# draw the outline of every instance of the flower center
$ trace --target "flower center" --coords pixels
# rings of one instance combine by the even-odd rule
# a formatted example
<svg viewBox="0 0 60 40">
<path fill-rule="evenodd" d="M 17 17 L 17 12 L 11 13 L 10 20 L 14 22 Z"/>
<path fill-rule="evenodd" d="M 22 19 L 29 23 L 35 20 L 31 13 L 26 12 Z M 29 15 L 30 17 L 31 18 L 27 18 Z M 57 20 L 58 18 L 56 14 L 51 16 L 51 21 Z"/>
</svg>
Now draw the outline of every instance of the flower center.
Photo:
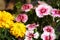
<svg viewBox="0 0 60 40">
<path fill-rule="evenodd" d="M 60 10 L 56 10 L 55 12 L 56 14 L 60 14 Z"/>
<path fill-rule="evenodd" d="M 28 9 L 30 7 L 28 5 L 24 5 L 24 9 Z"/>
<path fill-rule="evenodd" d="M 21 19 L 24 19 L 24 16 L 21 16 Z"/>
<path fill-rule="evenodd" d="M 30 38 L 34 37 L 34 34 L 30 33 L 29 36 Z"/>
<path fill-rule="evenodd" d="M 47 11 L 45 10 L 47 9 L 44 8 L 40 9 L 41 14 L 42 13 L 45 13 Z"/>
<path fill-rule="evenodd" d="M 49 28 L 45 29 L 48 31 L 46 32 L 51 32 L 51 29 Z"/>
</svg>

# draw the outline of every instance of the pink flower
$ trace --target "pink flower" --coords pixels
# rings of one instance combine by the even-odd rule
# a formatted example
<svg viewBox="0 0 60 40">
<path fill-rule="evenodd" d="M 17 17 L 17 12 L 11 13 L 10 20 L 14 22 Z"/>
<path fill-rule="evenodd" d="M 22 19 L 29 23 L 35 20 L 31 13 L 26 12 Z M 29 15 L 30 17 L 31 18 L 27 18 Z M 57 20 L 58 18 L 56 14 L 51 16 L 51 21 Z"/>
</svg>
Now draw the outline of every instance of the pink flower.
<svg viewBox="0 0 60 40">
<path fill-rule="evenodd" d="M 40 5 L 36 8 L 35 12 L 36 10 L 36 15 L 40 18 L 46 15 L 50 14 L 50 13 L 52 9 L 52 7 L 48 5 Z"/>
<path fill-rule="evenodd" d="M 29 17 L 25 14 L 20 14 L 16 17 L 16 21 L 19 22 L 25 22 L 23 23 L 27 22 L 28 18 Z"/>
<path fill-rule="evenodd" d="M 30 11 L 31 8 L 32 10 L 33 6 L 32 4 L 24 4 L 21 9 L 23 9 L 21 10 L 26 12 Z"/>
<path fill-rule="evenodd" d="M 55 34 L 50 34 L 46 32 L 42 34 L 41 37 L 43 40 L 55 40 L 56 36 Z"/>
<path fill-rule="evenodd" d="M 29 24 L 26 26 L 28 29 L 29 30 L 33 30 L 38 26 L 40 26 L 38 24 L 34 23 L 33 24 Z"/>
<path fill-rule="evenodd" d="M 56 9 L 53 9 L 52 12 L 52 16 L 55 17 L 60 17 L 60 10 Z"/>
<path fill-rule="evenodd" d="M 44 32 L 54 33 L 55 32 L 53 28 L 54 27 L 49 26 L 45 26 L 43 29 Z"/>
<path fill-rule="evenodd" d="M 26 37 L 33 38 L 34 36 L 34 32 L 28 31 L 26 31 Z"/>
<path fill-rule="evenodd" d="M 30 31 L 26 31 L 26 33 L 25 40 L 32 40 L 32 38 L 36 38 L 36 40 L 39 36 L 39 33 L 37 32 L 35 33 Z"/>
</svg>

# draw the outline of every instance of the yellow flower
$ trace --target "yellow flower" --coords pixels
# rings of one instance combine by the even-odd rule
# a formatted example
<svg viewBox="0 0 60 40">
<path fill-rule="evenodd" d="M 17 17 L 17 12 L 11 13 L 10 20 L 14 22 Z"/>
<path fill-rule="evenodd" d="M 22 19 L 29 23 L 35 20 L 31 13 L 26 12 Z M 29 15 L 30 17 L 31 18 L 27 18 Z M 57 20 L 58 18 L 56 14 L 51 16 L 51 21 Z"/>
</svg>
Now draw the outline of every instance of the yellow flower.
<svg viewBox="0 0 60 40">
<path fill-rule="evenodd" d="M 10 27 L 13 23 L 14 18 L 11 14 L 11 13 L 4 11 L 0 11 L 0 27 L 9 28 L 10 28 Z"/>
<path fill-rule="evenodd" d="M 16 38 L 20 37 L 24 37 L 24 35 L 26 31 L 26 27 L 23 23 L 19 22 L 21 23 L 14 23 L 14 24 L 12 28 L 10 28 L 10 33 L 16 37 Z"/>
</svg>

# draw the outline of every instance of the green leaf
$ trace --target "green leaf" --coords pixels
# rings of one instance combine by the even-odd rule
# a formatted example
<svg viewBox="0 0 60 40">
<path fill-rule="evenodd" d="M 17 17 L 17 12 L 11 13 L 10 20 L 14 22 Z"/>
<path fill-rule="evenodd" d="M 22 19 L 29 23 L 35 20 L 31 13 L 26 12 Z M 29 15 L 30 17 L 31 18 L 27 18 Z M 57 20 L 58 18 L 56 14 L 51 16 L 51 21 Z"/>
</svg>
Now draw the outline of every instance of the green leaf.
<svg viewBox="0 0 60 40">
<path fill-rule="evenodd" d="M 15 5 L 17 9 L 21 8 L 21 2 L 17 2 Z"/>
</svg>

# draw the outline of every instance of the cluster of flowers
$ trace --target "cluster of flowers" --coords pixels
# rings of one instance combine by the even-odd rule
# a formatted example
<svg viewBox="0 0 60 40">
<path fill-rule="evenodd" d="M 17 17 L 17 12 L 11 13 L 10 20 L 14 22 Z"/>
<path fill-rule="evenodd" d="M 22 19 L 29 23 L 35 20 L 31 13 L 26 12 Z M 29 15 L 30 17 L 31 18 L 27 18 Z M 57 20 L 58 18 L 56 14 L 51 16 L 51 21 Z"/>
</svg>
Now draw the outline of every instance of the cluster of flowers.
<svg viewBox="0 0 60 40">
<path fill-rule="evenodd" d="M 24 37 L 25 34 L 25 39 L 24 40 L 32 40 L 34 37 L 36 39 L 39 37 L 39 33 L 37 31 L 35 31 L 39 25 L 39 24 L 33 23 L 32 24 L 29 24 L 25 26 L 24 23 L 26 23 L 28 19 L 28 15 L 26 13 L 22 13 L 17 15 L 17 17 L 15 18 L 16 22 L 14 22 L 14 17 L 9 13 L 5 11 L 0 11 L 0 27 L 6 27 L 6 28 L 10 28 L 10 33 L 18 38 L 18 37 Z M 50 5 L 46 4 L 43 3 L 43 4 L 39 4 L 37 7 L 35 7 L 36 14 L 39 18 L 41 18 L 47 15 L 50 15 L 53 16 L 55 18 L 55 17 L 60 17 L 60 10 L 59 9 L 55 9 L 50 6 Z M 44 31 L 43 34 L 41 35 L 41 37 L 43 40 L 54 40 L 56 37 L 54 29 L 51 26 L 45 26 L 43 29 L 43 30 Z M 24 4 L 24 5 L 23 4 L 21 9 L 22 9 L 22 11 L 25 11 L 26 12 L 30 11 L 31 9 L 33 9 L 33 5 L 32 4 Z M 26 30 L 28 30 L 26 31 Z M 34 31 L 35 31 L 35 32 Z"/>
<path fill-rule="evenodd" d="M 46 15 L 50 15 L 54 17 L 60 17 L 60 10 L 58 9 L 53 8 L 49 5 L 45 3 L 39 3 L 39 0 L 38 2 L 39 4 L 36 8 L 35 6 L 36 15 L 40 18 L 45 16 Z M 24 6 L 23 4 L 21 8 L 22 10 L 23 11 L 27 12 L 34 8 L 32 4 L 24 4 Z"/>
<path fill-rule="evenodd" d="M 25 39 L 23 40 L 33 40 L 33 38 L 37 39 L 39 36 L 39 34 L 36 29 L 38 27 L 36 26 L 40 26 L 38 24 L 34 23 L 33 24 L 29 24 L 25 27 L 27 27 L 26 35 L 25 33 Z M 36 30 L 36 32 L 33 31 Z"/>
<path fill-rule="evenodd" d="M 41 3 L 43 4 L 40 4 L 36 7 L 35 8 L 36 15 L 40 18 L 41 18 L 47 15 L 51 15 L 53 18 L 58 17 L 60 17 L 60 10 L 58 9 L 53 8 L 49 5 L 45 3 Z M 27 29 L 25 37 L 25 40 L 33 40 L 31 39 L 36 38 L 37 39 L 39 35 L 39 33 L 37 32 L 34 33 L 34 29 L 39 25 L 34 23 L 32 24 L 28 24 L 26 27 Z M 43 29 L 44 32 L 43 33 L 41 36 L 42 39 L 45 40 L 55 40 L 56 37 L 54 29 L 50 26 L 45 26 Z M 16 17 L 16 21 L 19 22 L 25 22 L 23 23 L 27 22 L 28 18 L 28 16 L 24 13 L 25 14 L 20 14 Z M 23 12 L 24 11 L 27 12 L 30 11 L 32 8 L 33 10 L 33 5 L 31 4 L 24 4 L 24 6 L 23 4 L 21 8 Z"/>
<path fill-rule="evenodd" d="M 8 12 L 4 11 L 0 11 L 0 27 L 3 27 L 10 28 L 13 23 L 14 17 Z"/>
<path fill-rule="evenodd" d="M 24 23 L 20 22 L 21 23 L 15 22 L 14 21 L 14 17 L 15 16 L 11 15 L 11 13 L 4 11 L 0 11 L 0 28 L 6 28 L 10 29 L 10 33 L 16 37 L 16 38 L 20 37 L 24 37 L 24 36 L 26 32 L 26 25 L 25 27 Z"/>
<path fill-rule="evenodd" d="M 55 40 L 56 37 L 54 29 L 50 26 L 45 26 L 43 29 L 44 32 L 43 33 L 41 36 L 42 39 L 45 40 Z"/>
</svg>

